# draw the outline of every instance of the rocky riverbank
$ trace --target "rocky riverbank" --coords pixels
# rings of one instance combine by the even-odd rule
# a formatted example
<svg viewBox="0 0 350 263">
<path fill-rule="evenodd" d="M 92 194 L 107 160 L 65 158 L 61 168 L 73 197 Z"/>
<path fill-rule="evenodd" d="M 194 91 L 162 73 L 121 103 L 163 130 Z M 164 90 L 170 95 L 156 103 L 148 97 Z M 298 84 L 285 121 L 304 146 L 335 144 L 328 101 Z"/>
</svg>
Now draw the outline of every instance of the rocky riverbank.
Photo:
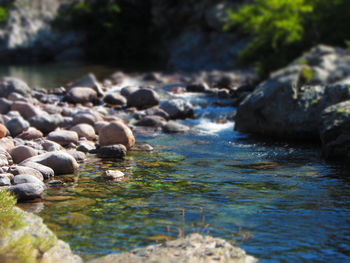
<svg viewBox="0 0 350 263">
<path fill-rule="evenodd" d="M 348 108 L 350 97 L 350 56 L 347 50 L 321 45 L 315 47 L 294 61 L 286 67 L 272 74 L 269 79 L 258 85 L 252 93 L 239 105 L 235 119 L 236 125 L 236 130 L 276 138 L 299 140 L 308 140 L 321 141 L 324 154 L 327 158 L 344 158 L 348 155 L 349 141 L 349 112 Z"/>
<path fill-rule="evenodd" d="M 179 122 L 185 118 L 196 118 L 195 107 L 184 95 L 189 94 L 196 96 L 204 95 L 210 97 L 213 105 L 219 106 L 235 105 L 244 98 L 256 80 L 255 76 L 245 72 L 227 73 L 215 72 L 183 76 L 175 74 L 168 75 L 156 73 L 129 75 L 118 72 L 102 82 L 97 81 L 93 73 L 51 91 L 31 89 L 23 80 L 7 77 L 0 80 L 0 138 L 0 191 L 10 191 L 16 195 L 18 202 L 39 202 L 45 199 L 45 189 L 52 187 L 65 187 L 65 178 L 59 175 L 79 173 L 79 163 L 92 161 L 96 158 L 118 160 L 124 158 L 129 150 L 149 152 L 153 150 L 153 146 L 137 143 L 137 134 L 161 132 L 169 133 L 190 132 L 191 128 Z M 176 261 L 178 257 L 172 258 L 182 247 L 188 252 L 180 257 L 181 262 L 198 262 L 197 259 L 208 263 L 213 256 L 219 262 L 236 262 L 235 259 L 241 262 L 252 262 L 249 256 L 246 261 L 244 251 L 230 245 L 223 240 L 192 236 L 186 239 L 180 239 L 178 246 L 171 242 L 164 246 L 151 248 L 156 252 L 145 255 L 131 253 L 113 257 L 130 258 L 130 263 L 157 259 L 160 263 L 169 253 L 169 262 Z M 56 240 L 49 252 L 37 249 L 45 262 L 57 262 L 57 257 L 68 262 L 81 262 L 80 258 L 73 255 L 65 243 Z M 53 234 L 42 224 L 41 218 L 22 212 L 28 226 L 20 230 L 24 233 L 31 232 L 35 238 L 42 239 L 36 232 L 45 234 L 44 238 Z M 123 180 L 124 174 L 119 170 L 107 170 L 100 178 L 106 180 Z M 13 244 L 11 240 L 3 240 L 3 244 Z M 221 118 L 220 122 L 229 121 Z M 199 248 L 192 251 L 193 246 Z M 150 252 L 151 247 L 145 249 Z"/>
</svg>

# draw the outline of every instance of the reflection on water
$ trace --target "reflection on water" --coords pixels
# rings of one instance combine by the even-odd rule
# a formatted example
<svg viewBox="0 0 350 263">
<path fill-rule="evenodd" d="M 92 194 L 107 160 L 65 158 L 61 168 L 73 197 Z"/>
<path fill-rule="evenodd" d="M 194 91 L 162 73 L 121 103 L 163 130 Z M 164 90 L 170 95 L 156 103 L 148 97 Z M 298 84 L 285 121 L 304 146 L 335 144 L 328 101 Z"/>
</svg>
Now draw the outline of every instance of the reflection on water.
<svg viewBox="0 0 350 263">
<path fill-rule="evenodd" d="M 50 89 L 59 87 L 88 73 L 93 72 L 98 78 L 102 79 L 108 76 L 114 72 L 116 68 L 111 66 L 91 64 L 87 64 L 82 62 L 63 62 L 61 63 L 33 64 L 19 65 L 8 65 L 0 66 L 0 78 L 6 76 L 16 77 L 21 79 L 28 83 L 31 88 L 41 88 Z"/>
</svg>

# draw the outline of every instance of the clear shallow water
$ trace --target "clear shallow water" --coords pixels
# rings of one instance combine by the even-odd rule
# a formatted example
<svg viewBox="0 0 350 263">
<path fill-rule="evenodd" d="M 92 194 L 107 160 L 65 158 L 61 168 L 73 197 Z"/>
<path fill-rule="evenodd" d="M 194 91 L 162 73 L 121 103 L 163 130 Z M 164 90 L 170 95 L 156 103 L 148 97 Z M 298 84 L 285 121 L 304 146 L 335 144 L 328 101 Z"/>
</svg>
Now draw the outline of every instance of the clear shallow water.
<svg viewBox="0 0 350 263">
<path fill-rule="evenodd" d="M 233 122 L 215 123 L 235 110 L 230 107 L 199 107 L 208 102 L 207 98 L 186 96 L 197 106 L 197 114 L 203 118 L 184 121 L 195 130 L 187 135 L 138 136 L 139 141 L 150 143 L 156 150 L 152 153 L 130 152 L 127 159 L 120 161 L 99 160 L 92 155 L 88 163 L 82 164 L 79 176 L 65 176 L 67 183 L 65 187 L 49 189 L 41 215 L 52 230 L 62 239 L 70 243 L 74 250 L 85 258 L 129 250 L 135 247 L 147 245 L 163 239 L 198 232 L 236 241 L 238 245 L 264 262 L 350 262 L 350 183 L 340 166 L 323 162 L 317 147 L 258 141 L 233 131 Z M 29 81 L 26 76 L 38 76 L 40 83 L 63 83 L 79 76 L 81 68 L 64 69 L 57 65 L 62 71 L 22 68 L 24 80 Z M 106 182 L 97 178 L 107 169 L 120 169 L 128 175 L 124 182 Z"/>
</svg>

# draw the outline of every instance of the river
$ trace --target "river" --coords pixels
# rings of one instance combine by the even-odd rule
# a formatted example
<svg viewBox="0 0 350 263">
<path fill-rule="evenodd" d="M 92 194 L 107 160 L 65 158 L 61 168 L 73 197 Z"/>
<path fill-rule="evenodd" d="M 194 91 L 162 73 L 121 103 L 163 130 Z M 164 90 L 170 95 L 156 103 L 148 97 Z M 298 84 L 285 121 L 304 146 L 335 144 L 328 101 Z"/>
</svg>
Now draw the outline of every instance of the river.
<svg viewBox="0 0 350 263">
<path fill-rule="evenodd" d="M 350 184 L 346 173 L 339 164 L 323 161 L 318 145 L 272 142 L 255 138 L 233 131 L 233 121 L 219 122 L 224 117 L 234 114 L 235 108 L 212 106 L 210 97 L 187 94 L 186 98 L 192 101 L 196 106 L 197 119 L 183 121 L 193 129 L 189 134 L 170 135 L 150 133 L 137 133 L 138 141 L 151 144 L 155 149 L 152 153 L 132 152 L 123 161 L 109 161 L 90 156 L 88 162 L 81 165 L 80 174 L 73 176 L 65 176 L 66 186 L 49 188 L 43 207 L 39 214 L 58 237 L 68 242 L 77 253 L 87 259 L 106 254 L 123 251 L 191 233 L 198 232 L 236 241 L 238 245 L 264 262 L 350 262 Z M 33 87 L 54 88 L 91 71 L 102 77 L 114 72 L 115 68 L 106 66 L 73 64 L 52 64 L 40 66 L 4 66 L 0 68 L 0 75 L 10 75 L 22 78 Z M 128 174 L 124 182 L 104 182 L 97 177 L 110 168 L 119 169 Z"/>
</svg>

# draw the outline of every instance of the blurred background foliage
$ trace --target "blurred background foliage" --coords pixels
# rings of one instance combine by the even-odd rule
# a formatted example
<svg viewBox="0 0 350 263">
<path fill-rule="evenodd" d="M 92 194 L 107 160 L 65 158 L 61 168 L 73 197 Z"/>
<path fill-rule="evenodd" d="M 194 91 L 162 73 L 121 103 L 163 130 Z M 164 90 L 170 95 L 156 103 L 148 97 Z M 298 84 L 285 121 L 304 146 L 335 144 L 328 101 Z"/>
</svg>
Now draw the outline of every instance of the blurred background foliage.
<svg viewBox="0 0 350 263">
<path fill-rule="evenodd" d="M 269 72 L 285 65 L 304 51 L 315 45 L 320 43 L 340 46 L 344 46 L 350 38 L 350 18 L 349 14 L 350 10 L 350 0 L 254 0 L 253 2 L 243 5 L 237 10 L 229 10 L 229 22 L 225 28 L 226 30 L 234 28 L 251 37 L 251 41 L 241 54 L 240 62 L 245 64 L 248 63 L 254 63 L 262 76 L 266 76 Z"/>
</svg>

